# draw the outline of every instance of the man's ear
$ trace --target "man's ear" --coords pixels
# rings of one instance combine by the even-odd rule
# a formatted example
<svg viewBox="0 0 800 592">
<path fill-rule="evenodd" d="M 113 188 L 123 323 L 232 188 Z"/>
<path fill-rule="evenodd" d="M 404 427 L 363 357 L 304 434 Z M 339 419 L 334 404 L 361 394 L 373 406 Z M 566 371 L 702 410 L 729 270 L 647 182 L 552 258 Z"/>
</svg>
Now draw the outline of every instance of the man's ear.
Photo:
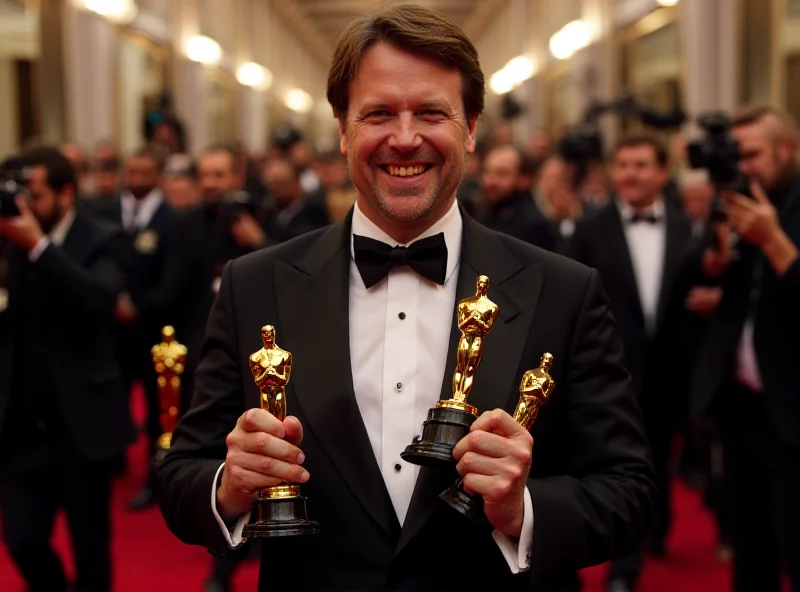
<svg viewBox="0 0 800 592">
<path fill-rule="evenodd" d="M 339 124 L 340 152 L 343 156 L 347 157 L 347 149 L 346 126 L 346 122 L 344 118 L 340 116 L 339 120 Z"/>
<path fill-rule="evenodd" d="M 471 153 L 474 152 L 476 146 L 477 130 L 477 116 L 475 117 L 467 117 L 467 127 L 466 150 L 467 153 Z"/>
</svg>

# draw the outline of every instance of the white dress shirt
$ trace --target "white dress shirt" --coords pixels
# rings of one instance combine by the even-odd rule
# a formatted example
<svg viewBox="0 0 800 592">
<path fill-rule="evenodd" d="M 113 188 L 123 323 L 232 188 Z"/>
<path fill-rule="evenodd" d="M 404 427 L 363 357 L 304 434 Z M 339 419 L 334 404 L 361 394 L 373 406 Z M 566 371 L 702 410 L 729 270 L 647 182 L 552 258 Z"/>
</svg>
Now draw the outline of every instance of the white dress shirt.
<svg viewBox="0 0 800 592">
<path fill-rule="evenodd" d="M 420 431 L 429 409 L 439 400 L 445 369 L 455 305 L 462 236 L 462 218 L 456 202 L 445 216 L 415 240 L 444 233 L 448 254 L 445 284 L 441 286 L 423 278 L 407 267 L 395 267 L 384 280 L 367 290 L 353 259 L 350 266 L 349 307 L 350 355 L 355 396 L 376 459 L 400 523 L 404 522 L 420 468 L 401 459 L 400 454 Z M 495 530 L 492 535 L 513 573 L 528 570 L 533 534 L 533 505 L 526 487 L 522 533 L 518 542 Z M 368 219 L 356 205 L 352 221 L 352 233 L 381 241 L 395 247 L 398 243 Z M 216 511 L 216 479 L 211 494 L 212 509 L 231 547 L 242 543 L 241 532 L 250 515 L 241 518 L 230 533 Z"/>
<path fill-rule="evenodd" d="M 125 230 L 130 231 L 146 228 L 156 211 L 163 201 L 163 194 L 159 188 L 154 188 L 149 193 L 139 200 L 128 190 L 123 191 L 120 198 L 121 200 L 122 224 Z"/>
<path fill-rule="evenodd" d="M 640 302 L 648 334 L 652 334 L 655 330 L 663 273 L 666 248 L 666 210 L 662 200 L 658 199 L 653 205 L 650 213 L 656 218 L 656 223 L 642 222 L 630 222 L 636 211 L 628 204 L 620 202 L 619 207 L 632 264 Z"/>
</svg>

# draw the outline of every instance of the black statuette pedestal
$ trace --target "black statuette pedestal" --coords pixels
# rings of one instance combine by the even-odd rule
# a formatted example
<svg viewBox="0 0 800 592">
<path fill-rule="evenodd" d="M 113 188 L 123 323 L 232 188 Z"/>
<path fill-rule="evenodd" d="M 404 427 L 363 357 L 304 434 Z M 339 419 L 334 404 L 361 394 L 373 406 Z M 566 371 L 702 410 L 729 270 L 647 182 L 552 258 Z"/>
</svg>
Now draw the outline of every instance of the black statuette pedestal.
<svg viewBox="0 0 800 592">
<path fill-rule="evenodd" d="M 405 461 L 422 466 L 436 466 L 451 465 L 455 462 L 452 456 L 453 449 L 458 442 L 469 433 L 470 426 L 476 420 L 476 415 L 460 409 L 438 407 L 429 410 L 427 419 L 423 424 L 422 436 L 407 446 L 401 457 Z"/>
</svg>

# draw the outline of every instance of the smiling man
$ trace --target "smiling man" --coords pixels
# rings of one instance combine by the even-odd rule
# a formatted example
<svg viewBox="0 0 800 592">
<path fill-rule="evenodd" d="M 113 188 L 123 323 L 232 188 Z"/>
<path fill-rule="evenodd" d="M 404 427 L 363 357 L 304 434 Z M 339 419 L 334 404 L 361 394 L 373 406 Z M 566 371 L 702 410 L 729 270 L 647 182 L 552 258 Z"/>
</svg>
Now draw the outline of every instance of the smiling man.
<svg viewBox="0 0 800 592">
<path fill-rule="evenodd" d="M 320 522 L 321 536 L 264 540 L 260 590 L 460 590 L 481 588 L 536 591 L 578 589 L 576 570 L 636 548 L 647 525 L 654 498 L 653 476 L 640 416 L 607 303 L 595 271 L 480 226 L 458 209 L 455 196 L 483 107 L 484 81 L 475 49 L 463 32 L 440 14 L 407 4 L 359 18 L 345 30 L 334 53 L 327 92 L 340 126 L 341 147 L 359 196 L 352 212 L 341 223 L 234 261 L 226 267 L 209 323 L 192 406 L 174 433 L 172 450 L 160 474 L 161 507 L 171 528 L 183 540 L 224 554 L 242 542 L 241 533 L 259 489 L 285 481 L 302 483 L 311 518 Z M 487 343 L 469 401 L 483 412 L 453 453 L 467 489 L 483 496 L 491 529 L 478 528 L 437 499 L 458 474 L 408 465 L 399 457 L 438 398 L 449 398 L 458 342 L 454 326 L 456 302 L 474 294 L 478 274 L 491 278 L 488 297 L 499 305 L 499 315 Z M 288 415 L 283 423 L 259 408 L 259 393 L 247 366 L 248 356 L 261 347 L 260 327 L 274 324 L 280 346 L 293 354 L 294 366 L 286 394 Z M 522 374 L 538 365 L 543 352 L 553 353 L 557 390 L 530 435 L 511 418 Z"/>
</svg>

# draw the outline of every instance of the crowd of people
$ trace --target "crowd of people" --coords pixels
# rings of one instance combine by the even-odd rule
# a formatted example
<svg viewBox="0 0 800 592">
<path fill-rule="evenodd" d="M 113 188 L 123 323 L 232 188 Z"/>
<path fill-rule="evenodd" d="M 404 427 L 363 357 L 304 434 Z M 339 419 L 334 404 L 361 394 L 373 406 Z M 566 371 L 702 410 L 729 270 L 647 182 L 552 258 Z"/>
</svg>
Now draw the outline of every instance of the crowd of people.
<svg viewBox="0 0 800 592">
<path fill-rule="evenodd" d="M 514 138 L 506 124 L 487 131 L 467 158 L 457 195 L 460 211 L 485 227 L 577 261 L 599 271 L 642 415 L 660 497 L 644 544 L 614 559 L 608 580 L 609 592 L 635 590 L 645 555 L 670 553 L 670 481 L 679 476 L 700 489 L 719 526 L 719 559 L 732 562 L 736 591 L 778 591 L 782 572 L 800 590 L 800 408 L 797 404 L 797 362 L 800 357 L 800 196 L 796 122 L 779 108 L 757 106 L 738 113 L 731 129 L 741 151 L 740 170 L 751 183 L 747 197 L 715 186 L 706 171 L 688 169 L 680 142 L 643 132 L 627 135 L 584 172 L 558 152 L 559 139 L 541 131 L 532 139 Z M 56 511 L 64 510 L 71 530 L 77 568 L 76 590 L 107 590 L 111 588 L 109 502 L 112 481 L 124 470 L 123 453 L 141 428 L 153 446 L 161 433 L 156 375 L 149 351 L 169 324 L 190 353 L 183 377 L 181 411 L 189 410 L 209 318 L 228 262 L 351 218 L 357 193 L 346 158 L 338 153 L 314 153 L 299 133 L 275 142 L 265 155 L 253 155 L 241 146 L 213 145 L 194 156 L 186 154 L 167 120 L 143 148 L 121 155 L 112 141 L 99 143 L 89 153 L 72 142 L 59 147 L 31 147 L 23 156 L 27 173 L 27 196 L 18 196 L 19 216 L 0 219 L 0 430 L 0 507 L 5 546 L 32 591 L 67 590 L 63 568 L 48 544 Z M 228 590 L 233 569 L 250 551 L 246 544 L 227 560 L 217 559 L 207 582 L 208 591 Z M 128 398 L 136 383 L 142 386 L 149 406 L 146 426 L 132 426 Z M 155 470 L 129 507 L 138 512 L 155 504 Z"/>
</svg>

